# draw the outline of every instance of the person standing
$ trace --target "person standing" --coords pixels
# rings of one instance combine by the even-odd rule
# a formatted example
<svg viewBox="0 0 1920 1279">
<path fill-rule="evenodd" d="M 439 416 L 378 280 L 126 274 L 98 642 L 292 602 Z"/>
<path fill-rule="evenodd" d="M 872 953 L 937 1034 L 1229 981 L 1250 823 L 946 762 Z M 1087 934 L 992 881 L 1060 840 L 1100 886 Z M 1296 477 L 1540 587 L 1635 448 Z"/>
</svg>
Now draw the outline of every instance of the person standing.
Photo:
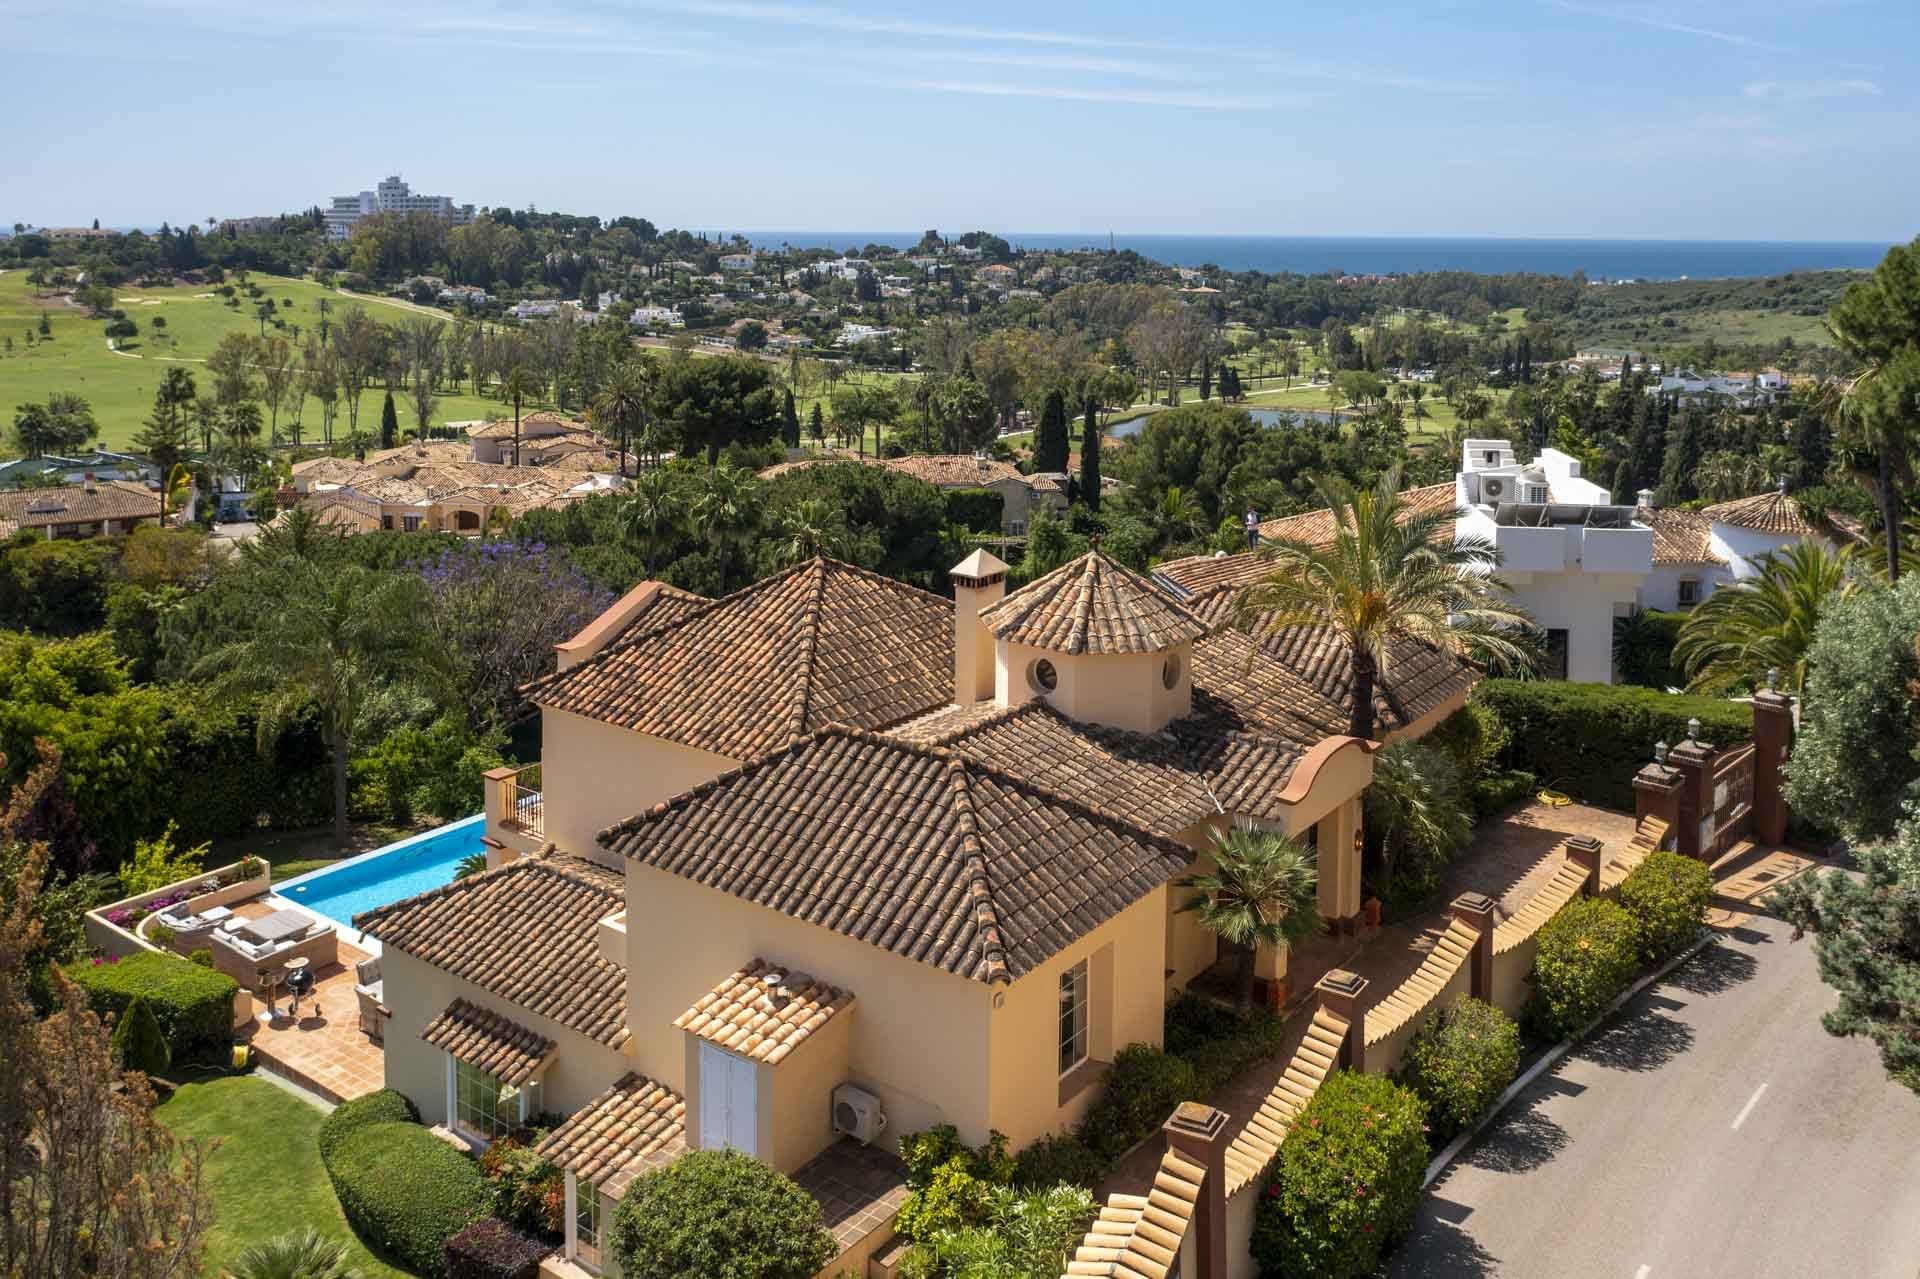
<svg viewBox="0 0 1920 1279">
<path fill-rule="evenodd" d="M 1256 550 L 1260 539 L 1259 528 L 1260 521 L 1257 512 L 1251 504 L 1244 515 L 1244 524 L 1249 551 Z"/>
</svg>

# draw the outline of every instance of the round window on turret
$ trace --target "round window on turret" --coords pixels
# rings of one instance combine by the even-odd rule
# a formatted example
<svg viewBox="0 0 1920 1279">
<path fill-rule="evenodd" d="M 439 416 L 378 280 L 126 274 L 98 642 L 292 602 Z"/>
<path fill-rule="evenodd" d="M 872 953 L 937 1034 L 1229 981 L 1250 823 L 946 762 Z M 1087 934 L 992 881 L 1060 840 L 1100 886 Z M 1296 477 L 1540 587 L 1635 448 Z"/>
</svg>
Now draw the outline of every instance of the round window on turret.
<svg viewBox="0 0 1920 1279">
<path fill-rule="evenodd" d="M 1161 677 L 1164 688 L 1171 690 L 1175 689 L 1179 681 L 1181 673 L 1181 664 L 1178 655 L 1169 655 L 1163 663 Z"/>
<path fill-rule="evenodd" d="M 1030 687 L 1037 693 L 1044 694 L 1053 691 L 1057 685 L 1057 671 L 1051 662 L 1045 659 L 1038 659 L 1029 666 L 1027 674 Z"/>
</svg>

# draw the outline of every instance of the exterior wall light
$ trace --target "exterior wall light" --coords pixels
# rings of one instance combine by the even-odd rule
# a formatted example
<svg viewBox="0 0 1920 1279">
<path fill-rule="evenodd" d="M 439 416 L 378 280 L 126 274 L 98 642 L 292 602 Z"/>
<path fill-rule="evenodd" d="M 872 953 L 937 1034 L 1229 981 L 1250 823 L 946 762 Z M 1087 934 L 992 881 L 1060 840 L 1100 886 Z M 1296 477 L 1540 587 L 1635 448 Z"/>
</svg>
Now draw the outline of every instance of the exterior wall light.
<svg viewBox="0 0 1920 1279">
<path fill-rule="evenodd" d="M 1771 693 L 1778 691 L 1780 672 L 1777 667 L 1770 667 L 1766 673 L 1765 681 L 1767 690 Z"/>
<path fill-rule="evenodd" d="M 1687 742 L 1697 742 L 1702 725 L 1700 720 L 1696 717 L 1690 717 L 1687 723 Z"/>
<path fill-rule="evenodd" d="M 1656 763 L 1664 767 L 1667 762 L 1669 749 L 1668 744 L 1664 740 L 1656 742 L 1653 750 L 1653 756 Z"/>
</svg>

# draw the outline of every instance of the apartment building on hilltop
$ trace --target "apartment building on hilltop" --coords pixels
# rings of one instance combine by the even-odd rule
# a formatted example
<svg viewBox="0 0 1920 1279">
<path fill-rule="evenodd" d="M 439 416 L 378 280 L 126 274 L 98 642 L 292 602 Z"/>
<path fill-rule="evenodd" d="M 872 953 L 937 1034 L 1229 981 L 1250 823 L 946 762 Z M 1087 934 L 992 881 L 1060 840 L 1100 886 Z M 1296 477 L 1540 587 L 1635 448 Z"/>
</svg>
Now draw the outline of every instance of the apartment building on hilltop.
<svg viewBox="0 0 1920 1279">
<path fill-rule="evenodd" d="M 346 240 L 361 217 L 383 212 L 428 214 L 439 217 L 457 226 L 469 223 L 475 215 L 475 205 L 456 205 L 451 197 L 416 194 L 398 175 L 390 175 L 379 182 L 375 189 L 332 198 L 324 213 L 329 239 Z"/>
</svg>

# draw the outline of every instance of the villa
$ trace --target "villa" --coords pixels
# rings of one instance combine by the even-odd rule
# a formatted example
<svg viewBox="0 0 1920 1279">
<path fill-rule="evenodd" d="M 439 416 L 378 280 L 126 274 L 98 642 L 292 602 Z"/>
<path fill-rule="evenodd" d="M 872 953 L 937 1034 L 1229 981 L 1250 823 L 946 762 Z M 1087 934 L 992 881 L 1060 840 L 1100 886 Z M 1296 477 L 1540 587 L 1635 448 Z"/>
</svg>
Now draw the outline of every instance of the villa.
<svg viewBox="0 0 1920 1279">
<path fill-rule="evenodd" d="M 597 1271 L 607 1217 L 630 1179 L 691 1149 L 733 1147 L 767 1161 L 824 1202 L 842 1253 L 823 1274 L 857 1273 L 889 1239 L 904 1182 L 893 1152 L 899 1135 L 945 1121 L 975 1144 L 997 1129 L 1018 1149 L 1075 1121 L 1097 1096 L 1103 1067 L 1128 1042 L 1160 1043 L 1165 1001 L 1221 958 L 1216 939 L 1179 907 L 1175 879 L 1204 866 L 1215 834 L 1237 824 L 1290 833 L 1319 854 L 1321 911 L 1336 929 L 1353 930 L 1360 911 L 1358 830 L 1375 744 L 1346 736 L 1345 665 L 1323 635 L 1296 630 L 1258 640 L 1226 625 L 1232 588 L 1177 595 L 1095 550 L 1009 594 L 1004 563 L 979 550 L 954 568 L 951 601 L 836 561 L 814 559 L 717 601 L 645 582 L 559 648 L 557 670 L 525 690 L 542 711 L 542 762 L 487 775 L 488 870 L 354 918 L 382 950 L 386 1083 L 414 1100 L 427 1122 L 476 1147 L 537 1111 L 569 1115 L 540 1148 L 566 1171 L 566 1258 Z M 1419 736 L 1465 702 L 1477 672 L 1438 650 L 1398 645 L 1376 695 L 1385 739 Z M 1287 954 L 1263 948 L 1255 962 L 1265 998 L 1284 1003 Z"/>
<path fill-rule="evenodd" d="M 141 524 L 158 524 L 161 512 L 160 493 L 143 482 L 98 479 L 87 473 L 79 483 L 0 492 L 0 538 L 27 531 L 50 540 L 93 537 L 129 532 Z"/>
<path fill-rule="evenodd" d="M 1836 543 L 1832 534 L 1809 523 L 1784 488 L 1691 511 L 1657 507 L 1651 490 L 1638 493 L 1638 519 L 1655 531 L 1653 569 L 1640 588 L 1640 604 L 1646 608 L 1684 611 L 1709 598 L 1717 588 L 1759 575 L 1763 558 L 1804 540 L 1832 548 Z"/>
</svg>

